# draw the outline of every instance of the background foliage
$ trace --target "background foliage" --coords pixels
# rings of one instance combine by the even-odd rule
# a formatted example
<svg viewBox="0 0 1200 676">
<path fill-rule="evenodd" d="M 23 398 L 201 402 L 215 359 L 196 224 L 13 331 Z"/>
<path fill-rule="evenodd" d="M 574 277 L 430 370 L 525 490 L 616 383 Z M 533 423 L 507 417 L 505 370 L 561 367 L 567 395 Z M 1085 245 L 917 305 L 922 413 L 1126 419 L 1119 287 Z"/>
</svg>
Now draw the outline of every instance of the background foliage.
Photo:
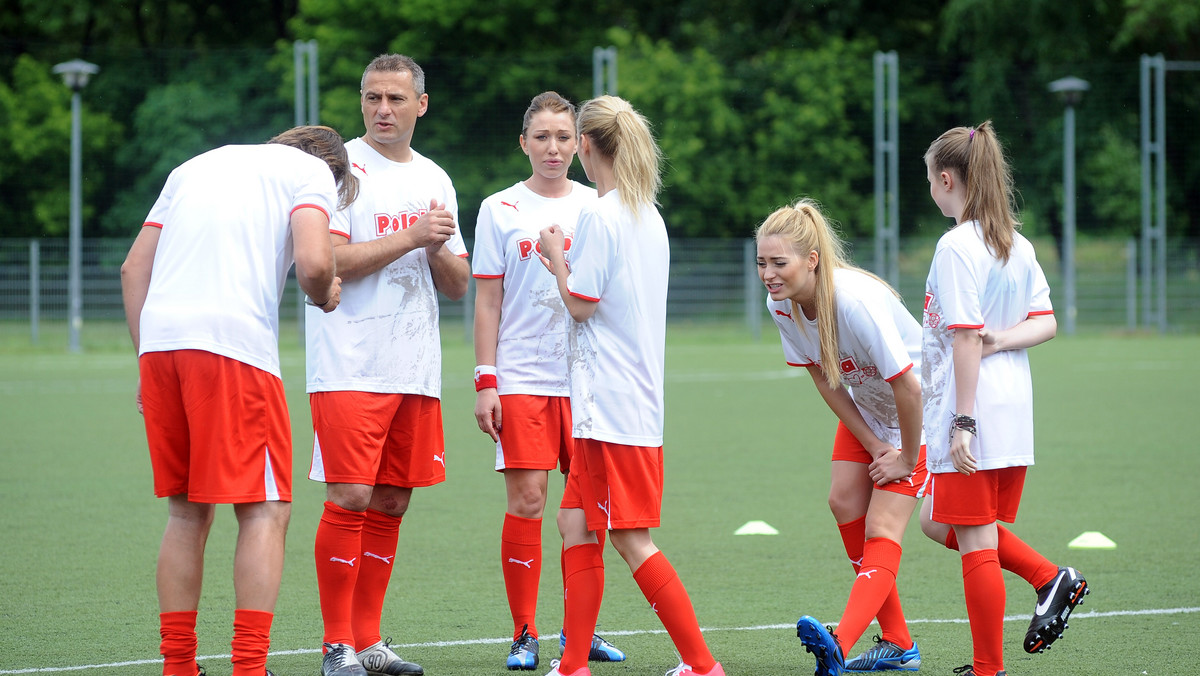
<svg viewBox="0 0 1200 676">
<path fill-rule="evenodd" d="M 992 119 L 1011 151 L 1029 232 L 1057 236 L 1061 227 L 1062 106 L 1045 89 L 1050 81 L 1073 73 L 1093 84 L 1078 110 L 1079 228 L 1086 233 L 1128 235 L 1140 228 L 1138 56 L 1161 53 L 1169 60 L 1200 60 L 1200 5 L 1162 0 L 1100 0 L 1064 4 L 1055 0 L 951 0 L 941 3 L 899 3 L 876 0 L 756 1 L 681 0 L 661 3 L 597 0 L 586 13 L 564 0 L 410 0 L 393 4 L 362 0 L 40 0 L 0 0 L 0 131 L 9 141 L 0 148 L 0 237 L 59 236 L 66 232 L 70 93 L 49 70 L 56 62 L 81 57 L 103 68 L 84 92 L 84 236 L 127 235 L 136 230 L 171 168 L 190 156 L 225 143 L 260 142 L 293 122 L 292 41 L 317 39 L 320 53 L 320 119 L 350 138 L 363 132 L 356 91 L 363 66 L 377 53 L 397 51 L 414 56 L 427 69 L 431 111 L 418 125 L 415 146 L 444 166 L 455 180 L 468 236 L 481 198 L 528 175 L 528 164 L 517 149 L 520 115 L 532 94 L 552 88 L 579 102 L 592 94 L 592 47 L 614 45 L 619 51 L 618 90 L 653 121 L 669 162 L 662 202 L 669 226 L 677 236 L 743 236 L 770 210 L 803 194 L 820 198 L 852 237 L 873 232 L 873 52 L 896 49 L 900 65 L 901 228 L 906 234 L 945 227 L 928 200 L 919 158 L 930 140 L 949 127 Z M 1167 76 L 1169 233 L 1200 236 L 1200 146 L 1196 112 L 1200 105 L 1200 73 L 1171 73 Z"/>
</svg>

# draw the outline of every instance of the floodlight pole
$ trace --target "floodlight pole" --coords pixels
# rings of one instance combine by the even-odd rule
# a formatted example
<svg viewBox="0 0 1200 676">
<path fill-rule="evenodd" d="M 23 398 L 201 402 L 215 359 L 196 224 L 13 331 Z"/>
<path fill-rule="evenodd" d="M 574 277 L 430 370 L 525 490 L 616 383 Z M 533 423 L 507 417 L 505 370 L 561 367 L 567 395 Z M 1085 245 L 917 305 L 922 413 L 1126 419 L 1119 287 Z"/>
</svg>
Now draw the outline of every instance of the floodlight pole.
<svg viewBox="0 0 1200 676">
<path fill-rule="evenodd" d="M 898 60 L 897 51 L 876 52 L 874 56 L 874 70 L 875 80 L 874 95 L 875 225 L 875 273 L 895 287 L 899 285 L 898 245 L 899 241 L 898 178 Z"/>
<path fill-rule="evenodd" d="M 1064 329 L 1067 335 L 1074 335 L 1077 312 L 1075 257 L 1076 213 L 1075 165 L 1075 107 L 1082 98 L 1082 94 L 1090 88 L 1089 83 L 1077 77 L 1068 77 L 1053 81 L 1048 87 L 1049 91 L 1060 95 L 1065 105 L 1064 118 L 1063 209 L 1063 286 L 1066 307 L 1065 311 L 1066 319 Z"/>
<path fill-rule="evenodd" d="M 81 254 L 82 245 L 81 226 L 81 92 L 91 76 L 99 71 L 99 66 L 79 59 L 54 65 L 52 72 L 63 76 L 64 82 L 72 91 L 71 114 L 69 243 L 69 268 L 68 289 L 69 303 L 68 320 L 70 352 L 77 353 L 81 351 L 80 338 L 82 323 Z"/>
<path fill-rule="evenodd" d="M 617 49 L 614 45 L 604 48 L 596 46 L 593 50 L 593 98 L 606 94 L 617 96 Z"/>
</svg>

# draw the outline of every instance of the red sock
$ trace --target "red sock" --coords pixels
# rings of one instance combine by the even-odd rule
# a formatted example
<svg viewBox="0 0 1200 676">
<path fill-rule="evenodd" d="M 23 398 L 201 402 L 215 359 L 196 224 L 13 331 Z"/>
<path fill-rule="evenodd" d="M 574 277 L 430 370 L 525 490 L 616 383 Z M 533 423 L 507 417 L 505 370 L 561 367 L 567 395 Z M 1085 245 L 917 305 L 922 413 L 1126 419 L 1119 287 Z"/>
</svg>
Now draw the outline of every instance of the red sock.
<svg viewBox="0 0 1200 676">
<path fill-rule="evenodd" d="M 361 565 L 361 543 L 364 514 L 342 508 L 330 501 L 326 501 L 316 534 L 314 548 L 321 614 L 324 627 L 324 642 L 354 645 L 351 618 L 353 593 Z"/>
<path fill-rule="evenodd" d="M 962 555 L 963 582 L 966 605 L 972 635 L 974 672 L 980 676 L 995 674 L 1003 669 L 1003 621 L 1005 605 L 1005 590 L 1002 572 L 997 551 L 989 549 L 975 551 Z"/>
<path fill-rule="evenodd" d="M 899 613 L 899 622 L 890 622 L 902 630 L 902 636 L 886 639 L 902 647 L 911 647 L 911 638 L 908 634 L 896 591 L 896 575 L 903 550 L 899 544 L 887 538 L 877 537 L 866 541 L 860 570 L 852 587 L 843 615 L 837 626 L 837 631 L 844 653 L 848 653 L 889 598 L 896 595 L 894 612 Z M 892 627 L 892 636 L 896 635 L 896 627 Z"/>
<path fill-rule="evenodd" d="M 196 658 L 198 641 L 195 629 L 198 611 L 172 611 L 160 613 L 160 633 L 161 637 L 160 652 L 164 656 L 163 676 L 197 676 Z"/>
<path fill-rule="evenodd" d="M 1059 568 L 1002 525 L 997 524 L 998 538 L 998 551 L 1001 567 L 1014 573 L 1026 580 L 1037 590 L 1049 582 L 1057 575 Z M 958 543 L 955 531 L 951 528 L 945 546 L 950 549 L 957 551 Z"/>
<path fill-rule="evenodd" d="M 912 642 L 895 583 L 893 587 L 878 609 L 876 615 L 878 619 L 883 640 L 887 640 L 906 650 L 912 646 Z M 860 571 L 864 556 L 865 516 L 856 520 L 838 525 L 845 549 L 856 574 Z M 854 642 L 845 640 L 840 623 L 837 631 L 842 642 L 843 651 L 847 656 L 851 651 Z M 856 640 L 866 628 L 864 624 L 864 628 L 855 634 Z"/>
<path fill-rule="evenodd" d="M 501 560 L 506 592 L 514 625 L 514 641 L 525 627 L 531 636 L 538 636 L 535 620 L 542 563 L 541 530 L 543 520 L 523 518 L 506 513 L 502 530 L 501 545 Z"/>
<path fill-rule="evenodd" d="M 697 672 L 708 672 L 716 662 L 710 652 L 702 635 L 689 597 L 680 579 L 661 550 L 648 558 L 633 574 L 638 586 L 672 639 L 683 661 Z"/>
<path fill-rule="evenodd" d="M 1024 579 L 1037 589 L 1050 582 L 1058 574 L 1058 567 L 1035 550 L 1009 530 L 997 524 L 998 534 L 998 551 L 1001 567 L 1016 574 Z"/>
<path fill-rule="evenodd" d="M 566 585 L 566 567 L 564 559 L 565 548 L 560 550 L 560 570 L 563 580 L 563 588 L 565 591 Z M 602 552 L 605 540 L 606 531 L 601 530 L 595 532 L 601 552 Z M 565 594 L 564 596 L 564 618 L 565 616 Z M 565 636 L 565 628 L 563 633 Z"/>
<path fill-rule="evenodd" d="M 364 516 L 361 544 L 361 566 L 354 589 L 352 605 L 352 623 L 356 650 L 363 650 L 381 641 L 380 630 L 383 604 L 393 568 L 393 563 L 397 550 L 399 529 L 403 519 L 374 510 L 367 509 Z"/>
<path fill-rule="evenodd" d="M 604 582 L 604 564 L 599 544 L 588 544 L 575 545 L 563 552 L 563 565 L 565 581 L 564 592 L 566 611 L 564 622 L 564 634 L 569 637 L 558 668 L 561 673 L 567 674 L 586 666 L 590 647 L 603 594 Z"/>
<path fill-rule="evenodd" d="M 234 631 L 232 641 L 232 654 L 233 676 L 262 676 L 265 671 L 270 642 L 270 631 L 273 619 L 273 613 L 259 610 L 236 609 L 234 617 Z"/>
</svg>

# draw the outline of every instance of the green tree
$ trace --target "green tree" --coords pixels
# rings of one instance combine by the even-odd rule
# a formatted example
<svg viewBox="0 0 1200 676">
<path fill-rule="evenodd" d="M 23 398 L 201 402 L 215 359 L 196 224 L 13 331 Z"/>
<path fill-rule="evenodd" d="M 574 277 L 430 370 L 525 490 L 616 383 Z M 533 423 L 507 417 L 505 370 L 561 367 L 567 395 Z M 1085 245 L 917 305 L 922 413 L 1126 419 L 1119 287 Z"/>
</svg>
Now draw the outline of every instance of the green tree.
<svg viewBox="0 0 1200 676">
<path fill-rule="evenodd" d="M 71 108 L 71 93 L 58 76 L 51 74 L 51 66 L 23 54 L 16 61 L 9 79 L 11 86 L 0 80 L 0 132 L 9 142 L 0 147 L 0 183 L 3 187 L 5 223 L 0 229 L 3 236 L 18 237 L 47 235 L 60 237 L 68 232 Z M 96 180 L 96 159 L 113 146 L 121 128 L 109 116 L 89 110 L 84 96 L 81 113 L 83 220 L 87 221 L 96 213 L 90 198 L 103 188 L 103 180 Z"/>
</svg>

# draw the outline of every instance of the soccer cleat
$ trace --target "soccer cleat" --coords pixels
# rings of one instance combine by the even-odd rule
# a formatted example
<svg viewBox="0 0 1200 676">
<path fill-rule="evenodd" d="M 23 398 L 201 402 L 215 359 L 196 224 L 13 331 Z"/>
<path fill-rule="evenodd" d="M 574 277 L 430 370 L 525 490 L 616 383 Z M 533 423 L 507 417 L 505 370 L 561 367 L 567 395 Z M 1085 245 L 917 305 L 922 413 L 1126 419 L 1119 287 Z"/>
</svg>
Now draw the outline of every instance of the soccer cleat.
<svg viewBox="0 0 1200 676">
<path fill-rule="evenodd" d="M 560 663 L 559 660 L 551 660 L 552 670 L 544 676 L 592 676 L 590 669 L 586 666 L 582 667 L 571 672 L 561 672 L 558 667 Z"/>
<path fill-rule="evenodd" d="M 671 670 L 666 672 L 665 676 L 726 676 L 721 664 L 718 662 L 706 672 L 700 672 L 696 671 L 691 667 L 682 662 L 678 666 Z"/>
<path fill-rule="evenodd" d="M 843 653 L 836 635 L 832 633 L 830 629 L 822 625 L 810 616 L 801 616 L 797 623 L 797 636 L 801 639 L 806 651 L 816 655 L 816 668 L 813 676 L 839 676 L 844 669 L 845 665 Z"/>
<path fill-rule="evenodd" d="M 969 664 L 952 670 L 954 674 L 962 676 L 976 676 L 976 673 L 973 668 L 973 665 Z M 998 671 L 994 676 L 1007 676 L 1007 671 Z"/>
<path fill-rule="evenodd" d="M 595 662 L 620 662 L 625 661 L 626 657 L 625 653 L 597 634 L 593 634 L 591 645 L 589 649 L 588 660 Z M 560 629 L 560 652 L 565 649 L 566 643 L 565 632 Z"/>
<path fill-rule="evenodd" d="M 506 661 L 506 665 L 509 670 L 534 670 L 539 664 L 539 644 L 538 639 L 528 633 L 528 623 L 522 629 L 520 636 L 512 644 L 511 649 Z"/>
<path fill-rule="evenodd" d="M 915 641 L 910 649 L 904 650 L 894 643 L 881 639 L 878 635 L 874 637 L 875 646 L 845 664 L 844 671 L 854 673 L 890 670 L 917 671 L 921 661 L 919 649 Z"/>
<path fill-rule="evenodd" d="M 367 676 L 367 672 L 358 659 L 352 646 L 345 644 L 336 644 L 324 643 L 326 652 L 322 661 L 321 676 Z"/>
<path fill-rule="evenodd" d="M 421 666 L 404 660 L 390 648 L 391 640 L 390 637 L 357 653 L 357 658 L 370 676 L 421 676 L 424 672 Z"/>
<path fill-rule="evenodd" d="M 1049 648 L 1056 639 L 1060 638 L 1067 627 L 1068 618 L 1075 606 L 1083 602 L 1083 597 L 1091 592 L 1084 576 L 1071 567 L 1061 567 L 1054 579 L 1038 590 L 1038 601 L 1024 641 L 1024 650 L 1028 653 L 1039 653 Z"/>
</svg>

